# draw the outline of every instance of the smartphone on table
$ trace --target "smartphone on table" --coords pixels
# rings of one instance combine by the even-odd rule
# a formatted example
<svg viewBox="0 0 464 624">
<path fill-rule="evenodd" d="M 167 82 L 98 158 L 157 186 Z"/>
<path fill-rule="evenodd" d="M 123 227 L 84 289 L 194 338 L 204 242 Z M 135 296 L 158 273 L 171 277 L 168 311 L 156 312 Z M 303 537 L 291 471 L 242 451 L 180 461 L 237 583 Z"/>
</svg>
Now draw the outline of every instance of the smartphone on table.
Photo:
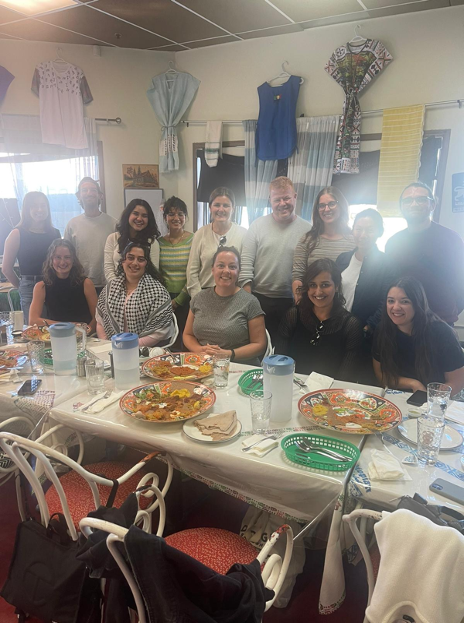
<svg viewBox="0 0 464 624">
<path fill-rule="evenodd" d="M 22 384 L 18 390 L 18 396 L 30 396 L 35 393 L 42 382 L 42 380 L 35 377 L 27 380 Z"/>
<path fill-rule="evenodd" d="M 413 393 L 406 401 L 408 404 L 420 407 L 427 401 L 427 392 L 425 391 L 418 390 Z"/>
<path fill-rule="evenodd" d="M 448 481 L 441 479 L 436 479 L 428 488 L 433 492 L 439 494 L 444 497 L 464 505 L 464 487 L 459 486 L 452 483 Z"/>
</svg>

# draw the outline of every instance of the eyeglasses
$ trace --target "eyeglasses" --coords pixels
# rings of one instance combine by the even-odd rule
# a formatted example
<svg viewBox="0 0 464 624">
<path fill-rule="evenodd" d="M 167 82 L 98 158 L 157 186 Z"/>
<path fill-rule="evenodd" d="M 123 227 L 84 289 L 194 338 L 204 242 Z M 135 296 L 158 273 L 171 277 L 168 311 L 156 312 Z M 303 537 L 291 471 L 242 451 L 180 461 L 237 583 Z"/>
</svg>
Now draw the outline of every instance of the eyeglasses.
<svg viewBox="0 0 464 624">
<path fill-rule="evenodd" d="M 219 246 L 223 246 L 225 245 L 227 241 L 227 237 L 224 235 L 219 238 Z"/>
<path fill-rule="evenodd" d="M 312 346 L 316 346 L 318 343 L 321 337 L 321 335 L 320 333 L 324 326 L 322 321 L 317 327 L 316 330 L 315 336 L 309 341 Z"/>
<path fill-rule="evenodd" d="M 325 210 L 326 208 L 333 209 L 338 205 L 338 201 L 334 200 L 327 203 L 319 203 L 318 206 L 318 210 L 321 211 Z"/>
<path fill-rule="evenodd" d="M 419 206 L 425 207 L 428 203 L 429 201 L 433 201 L 433 198 L 428 196 L 417 196 L 413 197 L 410 197 L 402 198 L 400 203 L 404 206 L 408 207 L 412 206 L 414 202 Z"/>
</svg>

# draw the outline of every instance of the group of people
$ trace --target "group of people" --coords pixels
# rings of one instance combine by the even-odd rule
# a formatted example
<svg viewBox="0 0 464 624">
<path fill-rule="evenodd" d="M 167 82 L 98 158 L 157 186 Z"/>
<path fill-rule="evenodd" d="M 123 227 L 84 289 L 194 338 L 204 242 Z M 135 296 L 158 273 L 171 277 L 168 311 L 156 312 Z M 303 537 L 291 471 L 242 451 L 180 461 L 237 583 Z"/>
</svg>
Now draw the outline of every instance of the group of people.
<svg viewBox="0 0 464 624">
<path fill-rule="evenodd" d="M 253 221 L 248 230 L 232 222 L 236 200 L 228 188 L 214 189 L 209 202 L 211 221 L 193 234 L 184 229 L 188 214 L 186 204 L 176 196 L 167 199 L 162 209 L 168 233 L 161 238 L 151 206 L 141 198 L 130 201 L 118 222 L 100 210 L 102 195 L 98 182 L 84 177 L 76 193 L 84 213 L 68 222 L 63 240 L 51 222 L 48 200 L 42 193 L 28 193 L 24 198 L 21 221 L 5 242 L 3 273 L 19 289 L 26 322 L 38 324 L 66 321 L 84 323 L 102 339 L 127 330 L 138 334 L 142 346 L 169 344 L 175 331 L 174 314 L 180 331 L 177 347 L 200 353 L 227 355 L 234 361 L 257 365 L 272 341 L 277 353 L 287 354 L 295 359 L 297 372 L 309 374 L 314 371 L 339 379 L 370 383 L 374 375 L 383 386 L 413 390 L 423 389 L 431 381 L 446 381 L 456 393 L 464 387 L 464 356 L 452 326 L 464 308 L 464 243 L 454 232 L 430 220 L 436 203 L 430 189 L 421 182 L 410 184 L 401 195 L 400 208 L 408 227 L 390 238 L 383 254 L 376 245 L 383 232 L 383 218 L 374 208 L 358 213 L 350 229 L 348 203 L 337 187 L 323 188 L 316 198 L 311 223 L 295 215 L 296 195 L 291 179 L 279 176 L 270 185 L 270 213 Z M 16 258 L 19 262 L 20 280 L 13 269 Z"/>
</svg>

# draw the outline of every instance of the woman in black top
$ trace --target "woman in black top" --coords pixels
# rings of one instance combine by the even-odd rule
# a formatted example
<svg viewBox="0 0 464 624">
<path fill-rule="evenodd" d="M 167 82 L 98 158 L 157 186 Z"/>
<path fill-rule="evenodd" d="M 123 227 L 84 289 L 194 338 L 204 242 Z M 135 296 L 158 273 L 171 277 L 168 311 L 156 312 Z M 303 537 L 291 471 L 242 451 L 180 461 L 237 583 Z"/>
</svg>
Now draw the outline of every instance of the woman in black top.
<svg viewBox="0 0 464 624">
<path fill-rule="evenodd" d="M 405 277 L 396 281 L 389 290 L 381 321 L 374 336 L 373 362 L 374 370 L 379 381 L 389 387 L 412 391 L 425 390 L 428 383 L 441 382 L 451 386 L 453 395 L 459 392 L 464 386 L 464 355 L 454 331 L 430 310 L 423 287 L 414 277 Z"/>
<path fill-rule="evenodd" d="M 31 192 L 24 195 L 21 214 L 21 220 L 18 226 L 12 230 L 5 242 L 2 272 L 15 288 L 19 288 L 21 304 L 21 308 L 24 313 L 24 323 L 29 324 L 29 310 L 32 300 L 34 285 L 42 279 L 42 266 L 45 260 L 48 249 L 53 240 L 60 237 L 60 233 L 52 224 L 48 199 L 42 192 Z M 21 277 L 20 280 L 14 270 L 14 265 L 17 258 L 18 260 Z"/>
<path fill-rule="evenodd" d="M 30 322 L 37 325 L 52 324 L 56 322 L 71 322 L 77 324 L 87 324 L 89 334 L 95 331 L 96 325 L 95 314 L 97 302 L 97 294 L 92 281 L 84 275 L 84 270 L 77 257 L 74 246 L 68 240 L 58 239 L 53 242 L 49 249 L 43 268 L 43 281 L 38 282 L 34 288 L 32 303 L 30 309 Z M 45 303 L 49 318 L 44 319 L 41 312 Z"/>
<path fill-rule="evenodd" d="M 314 371 L 337 379 L 356 381 L 362 340 L 362 329 L 359 321 L 344 308 L 344 299 L 341 288 L 341 272 L 331 259 L 319 259 L 310 265 L 301 288 L 302 295 L 299 304 L 288 310 L 279 327 L 279 337 L 276 343 L 276 352 L 290 356 L 296 361 L 296 372 L 308 374 Z"/>
<path fill-rule="evenodd" d="M 384 230 L 382 217 L 378 211 L 370 208 L 357 213 L 353 226 L 353 235 L 356 245 L 356 249 L 340 254 L 335 261 L 342 274 L 342 286 L 346 302 L 346 309 L 359 319 L 366 333 L 372 334 L 380 321 L 382 309 L 388 288 L 397 276 L 397 272 L 383 252 L 379 251 L 376 242 L 383 234 Z"/>
</svg>

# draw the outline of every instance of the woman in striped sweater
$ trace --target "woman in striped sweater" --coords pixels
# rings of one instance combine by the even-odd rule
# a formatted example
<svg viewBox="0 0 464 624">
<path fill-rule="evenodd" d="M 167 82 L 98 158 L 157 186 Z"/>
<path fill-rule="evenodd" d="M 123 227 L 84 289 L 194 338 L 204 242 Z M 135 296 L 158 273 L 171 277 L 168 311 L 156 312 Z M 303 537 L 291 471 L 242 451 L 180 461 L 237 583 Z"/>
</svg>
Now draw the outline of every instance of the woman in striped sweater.
<svg viewBox="0 0 464 624">
<path fill-rule="evenodd" d="M 181 340 L 189 310 L 189 297 L 186 286 L 186 271 L 193 237 L 193 233 L 184 230 L 185 222 L 188 215 L 186 204 L 179 198 L 172 196 L 164 202 L 163 217 L 169 229 L 168 234 L 158 239 L 160 250 L 160 269 L 165 279 L 166 285 L 172 300 L 172 307 L 179 326 L 179 336 L 173 348 L 179 351 L 182 347 Z"/>
</svg>

